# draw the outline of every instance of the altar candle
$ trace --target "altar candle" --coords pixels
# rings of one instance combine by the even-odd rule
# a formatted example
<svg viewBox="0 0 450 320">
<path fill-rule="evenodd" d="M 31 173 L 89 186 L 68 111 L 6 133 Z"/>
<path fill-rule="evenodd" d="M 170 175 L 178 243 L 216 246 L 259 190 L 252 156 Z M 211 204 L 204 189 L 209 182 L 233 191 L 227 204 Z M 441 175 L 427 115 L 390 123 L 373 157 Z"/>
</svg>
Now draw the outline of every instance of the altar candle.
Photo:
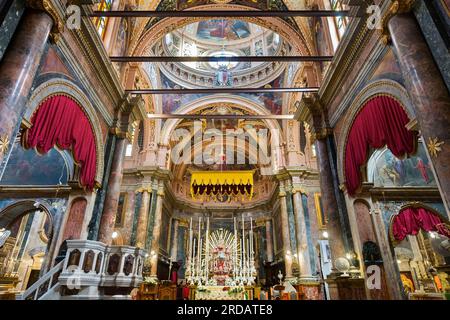
<svg viewBox="0 0 450 320">
<path fill-rule="evenodd" d="M 191 257 L 192 259 L 192 249 L 193 249 L 192 245 L 193 237 L 192 222 L 192 218 L 190 219 L 189 236 L 189 252 L 188 265 L 189 269 L 192 262 Z"/>
<path fill-rule="evenodd" d="M 197 260 L 197 277 L 199 274 L 200 269 L 200 264 L 201 246 L 201 225 L 202 219 L 200 216 L 199 220 L 198 237 L 198 241 Z"/>
<path fill-rule="evenodd" d="M 194 238 L 193 241 L 193 246 L 192 250 L 193 248 L 191 255 L 192 253 L 191 264 L 191 276 L 194 276 L 195 258 L 195 252 L 196 238 Z"/>
<path fill-rule="evenodd" d="M 252 257 L 254 253 L 253 250 L 253 231 L 252 218 L 250 218 L 250 224 L 251 228 L 250 235 L 250 253 Z"/>
<path fill-rule="evenodd" d="M 205 259 L 205 275 L 208 276 L 208 270 L 209 272 L 208 268 L 209 258 L 209 217 L 207 217 L 207 221 L 206 238 L 206 242 Z"/>
<path fill-rule="evenodd" d="M 233 265 L 234 275 L 236 278 L 237 268 L 237 248 L 238 250 L 237 243 L 237 232 L 236 221 L 236 217 L 233 218 L 234 224 L 234 245 L 235 249 L 233 253 Z"/>
</svg>

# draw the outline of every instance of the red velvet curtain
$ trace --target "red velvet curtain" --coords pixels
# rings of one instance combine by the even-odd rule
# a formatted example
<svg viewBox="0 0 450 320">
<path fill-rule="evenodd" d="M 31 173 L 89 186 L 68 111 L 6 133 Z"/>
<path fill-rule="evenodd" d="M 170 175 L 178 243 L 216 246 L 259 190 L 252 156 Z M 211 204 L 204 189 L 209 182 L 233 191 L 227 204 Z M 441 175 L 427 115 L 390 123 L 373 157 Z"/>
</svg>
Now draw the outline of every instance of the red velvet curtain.
<svg viewBox="0 0 450 320">
<path fill-rule="evenodd" d="M 386 145 L 397 158 L 414 152 L 415 142 L 415 136 L 413 132 L 407 130 L 405 126 L 409 121 L 408 117 L 400 104 L 395 100 L 387 96 L 377 96 L 367 102 L 355 119 L 352 125 L 348 138 L 345 151 L 345 175 L 348 194 L 353 195 L 361 185 L 361 166 L 366 163 L 369 149 L 371 147 L 376 149 L 384 147 Z"/>
<path fill-rule="evenodd" d="M 401 210 L 398 215 L 395 216 L 393 220 L 392 230 L 394 238 L 399 241 L 403 240 L 408 235 L 416 235 L 421 229 L 427 232 L 434 231 L 450 238 L 450 232 L 443 224 L 443 222 L 439 216 L 433 212 L 424 208 L 407 207 Z"/>
<path fill-rule="evenodd" d="M 96 146 L 92 128 L 88 119 L 82 110 L 78 103 L 66 96 L 57 95 L 49 98 L 42 102 L 33 116 L 31 120 L 32 126 L 25 133 L 23 137 L 23 146 L 26 148 L 36 148 L 39 153 L 46 153 L 56 145 L 61 149 L 66 150 L 71 150 L 75 161 L 80 167 L 80 183 L 88 189 L 92 190 L 95 184 L 96 168 Z"/>
</svg>

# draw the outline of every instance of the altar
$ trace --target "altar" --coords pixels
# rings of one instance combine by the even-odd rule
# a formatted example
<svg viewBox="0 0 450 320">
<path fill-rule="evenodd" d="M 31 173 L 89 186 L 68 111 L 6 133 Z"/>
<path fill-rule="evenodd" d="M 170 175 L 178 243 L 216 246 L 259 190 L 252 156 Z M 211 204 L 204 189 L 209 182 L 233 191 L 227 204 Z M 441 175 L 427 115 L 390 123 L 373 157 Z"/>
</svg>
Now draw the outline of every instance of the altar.
<svg viewBox="0 0 450 320">
<path fill-rule="evenodd" d="M 195 292 L 195 300 L 253 300 L 253 287 L 231 286 L 203 286 L 197 288 Z"/>
</svg>

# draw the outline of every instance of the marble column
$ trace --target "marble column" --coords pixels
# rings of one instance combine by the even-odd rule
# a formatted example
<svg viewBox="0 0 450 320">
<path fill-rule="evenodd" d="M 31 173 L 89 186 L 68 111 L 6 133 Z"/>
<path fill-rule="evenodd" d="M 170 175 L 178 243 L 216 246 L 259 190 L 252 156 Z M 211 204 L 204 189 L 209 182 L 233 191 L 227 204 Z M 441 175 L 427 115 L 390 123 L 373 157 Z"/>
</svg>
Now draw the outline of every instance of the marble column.
<svg viewBox="0 0 450 320">
<path fill-rule="evenodd" d="M 293 253 L 291 252 L 290 237 L 289 224 L 287 207 L 286 198 L 286 193 L 281 190 L 279 195 L 281 211 L 280 210 L 281 218 L 281 227 L 283 247 L 283 258 L 285 262 L 285 279 L 292 278 L 292 261 Z"/>
<path fill-rule="evenodd" d="M 118 207 L 121 183 L 122 183 L 124 158 L 127 141 L 125 138 L 120 138 L 118 137 L 116 141 L 110 175 L 107 187 L 104 206 L 100 223 L 98 241 L 102 242 L 108 245 L 112 243 L 112 235 L 115 225 L 115 220 Z"/>
<path fill-rule="evenodd" d="M 345 247 L 343 239 L 343 232 L 339 215 L 338 204 L 335 193 L 330 161 L 328 154 L 328 149 L 326 141 L 326 137 L 321 137 L 315 140 L 317 161 L 318 163 L 322 205 L 324 212 L 328 219 L 327 226 L 327 231 L 329 235 L 329 242 L 333 264 L 336 259 L 340 257 L 345 257 Z"/>
<path fill-rule="evenodd" d="M 266 250 L 267 262 L 273 262 L 274 259 L 273 254 L 273 234 L 272 230 L 271 221 L 270 219 L 267 219 L 265 223 L 266 235 Z"/>
<path fill-rule="evenodd" d="M 311 280 L 316 279 L 312 274 L 311 261 L 309 253 L 309 249 L 307 235 L 307 230 L 304 209 L 303 210 L 302 196 L 301 192 L 297 191 L 293 193 L 294 206 L 294 210 L 295 226 L 297 246 L 298 252 L 297 251 L 300 270 L 300 279 L 307 280 Z"/>
<path fill-rule="evenodd" d="M 131 236 L 133 229 L 133 225 L 135 214 L 135 203 L 136 193 L 132 191 L 131 192 L 127 192 L 126 201 L 124 228 L 123 237 L 124 235 L 124 240 L 125 244 L 130 245 L 131 245 Z"/>
<path fill-rule="evenodd" d="M 162 222 L 162 215 L 164 195 L 164 191 L 160 188 L 157 193 L 157 198 L 155 214 L 155 218 L 153 232 L 151 251 L 154 252 L 154 258 L 152 258 L 151 270 L 150 277 L 157 277 L 157 270 L 159 250 L 159 246 Z"/>
<path fill-rule="evenodd" d="M 15 32 L 12 40 L 0 63 L 0 173 L 4 165 L 3 159 L 7 160 L 16 136 L 20 127 L 21 119 L 25 110 L 26 104 L 32 85 L 35 76 L 45 49 L 46 44 L 53 24 L 53 20 L 46 12 L 32 9 L 27 9 L 24 14 L 18 27 Z"/>
<path fill-rule="evenodd" d="M 450 162 L 450 96 L 439 70 L 435 63 L 432 55 L 413 13 L 401 13 L 394 16 L 387 22 L 395 53 L 400 64 L 407 88 L 413 103 L 420 131 L 427 146 L 436 175 L 441 194 L 448 210 L 450 209 Z"/>
<path fill-rule="evenodd" d="M 177 219 L 173 219 L 173 237 L 171 249 L 171 259 L 172 261 L 176 261 L 177 260 L 178 242 L 178 232 L 179 220 Z"/>
<path fill-rule="evenodd" d="M 147 237 L 147 230 L 149 215 L 150 192 L 147 190 L 142 191 L 142 198 L 141 207 L 139 208 L 139 212 L 137 225 L 136 238 L 136 247 L 145 248 L 146 241 Z"/>
</svg>

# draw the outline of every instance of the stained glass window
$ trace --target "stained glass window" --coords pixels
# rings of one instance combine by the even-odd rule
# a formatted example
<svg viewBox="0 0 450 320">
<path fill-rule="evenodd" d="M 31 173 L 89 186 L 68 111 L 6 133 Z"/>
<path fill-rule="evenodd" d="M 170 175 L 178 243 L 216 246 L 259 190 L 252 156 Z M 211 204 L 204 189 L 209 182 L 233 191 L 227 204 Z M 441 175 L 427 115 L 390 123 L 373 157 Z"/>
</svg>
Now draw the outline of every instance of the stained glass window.
<svg viewBox="0 0 450 320">
<path fill-rule="evenodd" d="M 105 33 L 109 18 L 107 17 L 96 17 L 94 20 L 94 24 L 98 32 L 102 39 L 103 39 Z M 111 11 L 114 0 L 101 0 L 98 4 L 97 10 L 100 11 Z"/>
</svg>

